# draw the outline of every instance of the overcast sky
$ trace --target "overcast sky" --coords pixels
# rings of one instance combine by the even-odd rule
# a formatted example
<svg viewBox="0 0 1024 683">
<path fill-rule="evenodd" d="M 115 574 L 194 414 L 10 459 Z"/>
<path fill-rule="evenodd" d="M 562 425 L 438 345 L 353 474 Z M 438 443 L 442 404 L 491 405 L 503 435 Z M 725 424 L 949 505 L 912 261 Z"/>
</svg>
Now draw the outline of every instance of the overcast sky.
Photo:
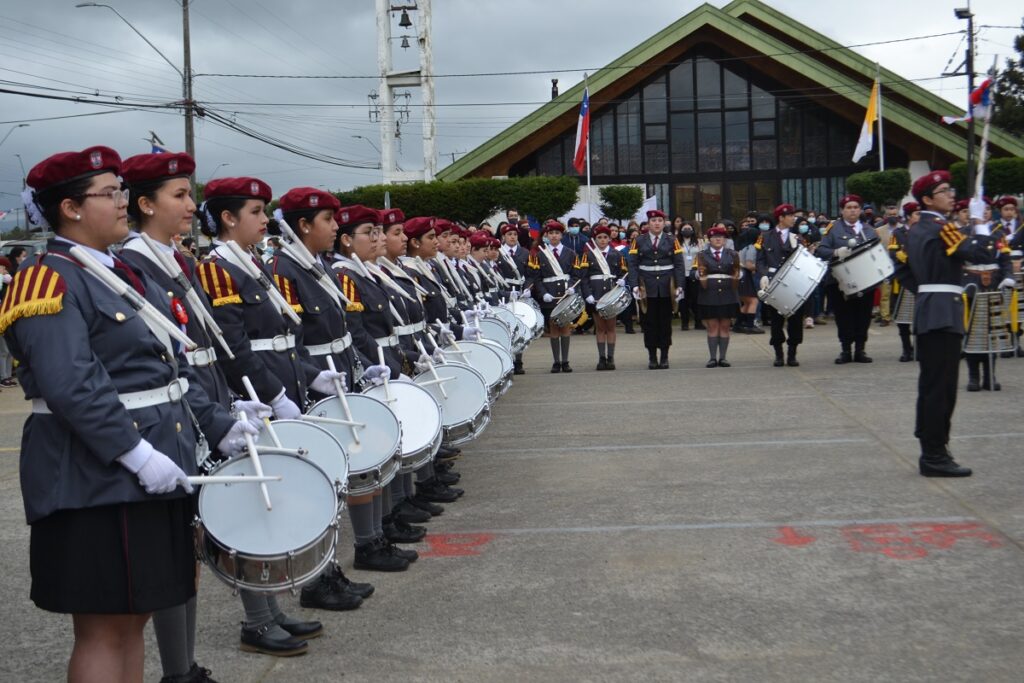
<svg viewBox="0 0 1024 683">
<path fill-rule="evenodd" d="M 433 0 L 434 72 L 440 74 L 539 70 L 540 74 L 436 79 L 439 168 L 482 143 L 550 98 L 550 78 L 558 78 L 563 91 L 583 78 L 579 70 L 600 68 L 701 4 L 693 1 L 655 0 L 628 3 L 617 0 Z M 74 7 L 77 0 L 0 0 L 0 87 L 25 91 L 24 83 L 55 89 L 31 91 L 67 96 L 66 89 L 87 97 L 159 104 L 181 99 L 181 80 L 174 70 L 108 9 Z M 374 0 L 191 0 L 192 69 L 196 74 L 233 73 L 376 76 Z M 336 80 L 279 80 L 224 78 L 198 75 L 195 80 L 195 99 L 234 118 L 238 123 L 293 145 L 369 166 L 378 162 L 379 127 L 370 121 L 367 95 L 378 86 L 375 78 Z M 17 207 L 22 174 L 15 154 L 20 154 L 27 169 L 51 153 L 98 144 L 110 145 L 126 156 L 150 151 L 144 139 L 154 130 L 170 149 L 184 150 L 183 117 L 169 110 L 127 111 L 94 105 L 0 94 L 0 139 L 17 121 L 111 111 L 102 115 L 31 121 L 30 126 L 16 129 L 0 148 L 0 211 Z M 956 31 L 965 27 L 952 13 L 967 0 L 860 0 L 853 15 L 848 1 L 771 0 L 772 5 L 846 46 Z M 270 183 L 276 196 L 299 184 L 341 189 L 380 181 L 379 170 L 333 166 L 296 156 L 198 118 L 196 124 L 197 176 L 255 175 Z M 855 49 L 909 79 L 934 77 L 962 61 L 959 35 Z M 181 11 L 178 0 L 108 0 L 179 68 L 182 60 Z M 406 171 L 422 167 L 419 98 L 413 95 L 408 122 L 403 124 L 400 164 Z M 1020 26 L 1021 5 L 1005 0 L 977 0 L 972 3 L 978 25 Z M 978 70 L 986 69 L 994 55 L 1011 56 L 1014 30 L 995 28 L 980 30 Z M 958 104 L 967 97 L 963 79 L 928 80 L 921 85 Z M 416 66 L 415 50 L 400 50 L 395 41 L 396 67 Z M 394 16 L 393 35 L 404 35 Z"/>
</svg>

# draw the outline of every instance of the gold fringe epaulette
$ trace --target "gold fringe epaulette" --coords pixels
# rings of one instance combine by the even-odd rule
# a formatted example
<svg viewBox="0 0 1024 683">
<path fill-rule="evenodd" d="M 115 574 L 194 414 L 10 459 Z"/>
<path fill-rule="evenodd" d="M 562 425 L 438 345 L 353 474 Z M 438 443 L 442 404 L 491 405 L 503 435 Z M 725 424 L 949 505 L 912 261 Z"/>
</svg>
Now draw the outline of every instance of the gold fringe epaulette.
<svg viewBox="0 0 1024 683">
<path fill-rule="evenodd" d="M 346 274 L 342 273 L 341 278 L 342 291 L 350 303 L 346 305 L 346 312 L 363 312 L 365 308 L 360 299 L 354 280 Z"/>
<path fill-rule="evenodd" d="M 57 271 L 39 263 L 17 272 L 7 289 L 0 311 L 0 334 L 4 333 L 13 323 L 20 319 L 40 315 L 51 315 L 61 312 L 63 305 L 63 297 L 66 290 L 66 283 Z"/>
<path fill-rule="evenodd" d="M 288 304 L 294 312 L 301 314 L 304 311 L 302 305 L 298 298 L 296 289 L 291 281 L 287 278 L 275 272 L 274 277 L 275 284 Z"/>
<path fill-rule="evenodd" d="M 947 223 L 941 230 L 939 235 L 944 245 L 947 256 L 952 255 L 966 238 L 966 236 L 952 223 Z"/>
<path fill-rule="evenodd" d="M 229 272 L 221 266 L 214 260 L 199 263 L 197 270 L 200 283 L 214 307 L 231 304 L 241 304 L 242 300 L 237 285 Z"/>
</svg>

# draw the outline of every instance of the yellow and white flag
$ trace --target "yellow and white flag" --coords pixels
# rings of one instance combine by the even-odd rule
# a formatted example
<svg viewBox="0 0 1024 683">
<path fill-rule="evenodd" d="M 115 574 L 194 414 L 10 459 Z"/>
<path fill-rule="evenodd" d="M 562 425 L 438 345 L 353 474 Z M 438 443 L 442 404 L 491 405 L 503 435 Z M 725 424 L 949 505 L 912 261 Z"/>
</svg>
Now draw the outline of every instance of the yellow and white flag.
<svg viewBox="0 0 1024 683">
<path fill-rule="evenodd" d="M 852 159 L 855 164 L 857 162 L 873 149 L 873 125 L 878 119 L 879 82 L 876 78 L 873 84 L 864 122 L 862 128 Z"/>
</svg>

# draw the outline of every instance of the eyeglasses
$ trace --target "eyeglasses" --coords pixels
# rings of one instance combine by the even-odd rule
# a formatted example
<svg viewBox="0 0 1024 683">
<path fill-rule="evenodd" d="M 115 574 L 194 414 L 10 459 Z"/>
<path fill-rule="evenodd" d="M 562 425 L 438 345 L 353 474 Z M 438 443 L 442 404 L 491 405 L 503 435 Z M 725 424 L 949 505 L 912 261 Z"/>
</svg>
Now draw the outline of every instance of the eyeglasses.
<svg viewBox="0 0 1024 683">
<path fill-rule="evenodd" d="M 941 189 L 933 190 L 932 195 L 939 194 L 947 193 L 951 195 L 956 195 L 956 189 L 951 186 Z"/>
<path fill-rule="evenodd" d="M 122 190 L 113 190 L 105 192 L 95 193 L 85 193 L 80 196 L 83 197 L 87 197 L 108 198 L 114 202 L 115 206 L 121 202 L 128 204 L 130 191 L 129 189 L 124 189 Z"/>
</svg>

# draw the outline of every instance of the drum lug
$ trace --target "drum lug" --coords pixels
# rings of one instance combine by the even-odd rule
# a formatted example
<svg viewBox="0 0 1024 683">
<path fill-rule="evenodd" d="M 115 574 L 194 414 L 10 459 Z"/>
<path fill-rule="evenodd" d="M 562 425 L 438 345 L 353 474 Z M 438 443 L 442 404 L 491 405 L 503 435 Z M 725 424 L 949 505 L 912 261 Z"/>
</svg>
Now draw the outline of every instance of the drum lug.
<svg viewBox="0 0 1024 683">
<path fill-rule="evenodd" d="M 260 576 L 261 583 L 268 583 L 270 579 L 270 562 L 263 561 Z"/>
<path fill-rule="evenodd" d="M 232 549 L 229 553 L 229 557 L 231 561 L 232 571 L 232 595 L 236 597 L 239 593 L 238 578 L 238 573 L 239 569 L 237 561 L 237 551 Z"/>
<path fill-rule="evenodd" d="M 295 556 L 294 551 L 289 551 L 287 555 L 287 565 L 288 577 L 290 580 L 291 586 L 290 591 L 293 596 L 298 596 L 299 590 L 295 582 L 295 573 L 293 570 L 293 560 Z"/>
</svg>

